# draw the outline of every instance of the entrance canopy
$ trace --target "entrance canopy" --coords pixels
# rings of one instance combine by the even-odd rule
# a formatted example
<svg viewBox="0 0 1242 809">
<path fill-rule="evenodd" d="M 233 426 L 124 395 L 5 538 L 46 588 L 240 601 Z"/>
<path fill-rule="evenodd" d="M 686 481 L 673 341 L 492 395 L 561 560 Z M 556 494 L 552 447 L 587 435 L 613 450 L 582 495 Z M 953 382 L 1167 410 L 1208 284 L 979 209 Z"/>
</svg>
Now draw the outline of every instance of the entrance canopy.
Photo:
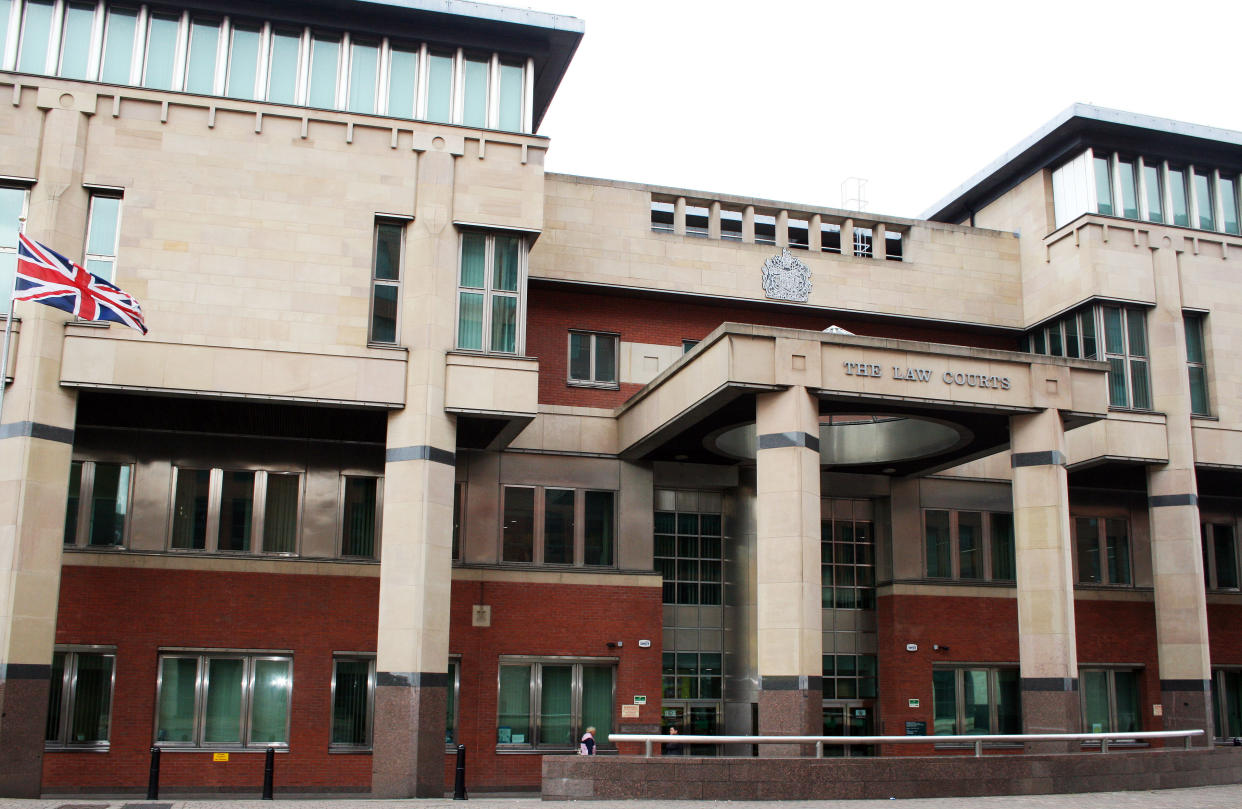
<svg viewBox="0 0 1242 809">
<path fill-rule="evenodd" d="M 802 386 L 819 399 L 821 463 L 838 471 L 909 475 L 930 473 L 1008 448 L 1010 415 L 1058 408 L 1068 428 L 1105 418 L 1107 407 L 1107 363 L 979 348 L 739 324 L 725 323 L 628 401 L 618 412 L 621 453 L 625 458 L 721 463 L 747 462 L 756 456 L 755 394 Z"/>
</svg>

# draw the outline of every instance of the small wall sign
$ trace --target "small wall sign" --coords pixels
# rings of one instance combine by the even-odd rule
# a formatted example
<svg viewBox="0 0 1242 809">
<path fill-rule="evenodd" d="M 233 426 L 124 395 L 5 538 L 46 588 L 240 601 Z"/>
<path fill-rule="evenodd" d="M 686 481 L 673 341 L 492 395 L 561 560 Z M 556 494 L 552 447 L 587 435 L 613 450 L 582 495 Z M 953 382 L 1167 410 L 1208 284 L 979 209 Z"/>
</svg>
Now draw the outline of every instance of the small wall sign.
<svg viewBox="0 0 1242 809">
<path fill-rule="evenodd" d="M 908 699 L 908 708 L 920 708 L 920 700 L 917 698 Z"/>
<path fill-rule="evenodd" d="M 644 695 L 635 695 L 633 699 L 633 705 L 643 705 L 647 704 L 647 697 Z"/>
<path fill-rule="evenodd" d="M 217 753 L 213 753 L 213 762 L 229 762 L 229 753 L 215 752 Z"/>
<path fill-rule="evenodd" d="M 1152 708 L 1153 716 L 1159 717 L 1163 715 L 1163 708 L 1162 704 L 1153 704 Z"/>
<path fill-rule="evenodd" d="M 623 705 L 621 707 L 621 716 L 623 719 L 632 718 L 639 718 L 640 714 L 640 706 L 636 705 Z"/>
</svg>

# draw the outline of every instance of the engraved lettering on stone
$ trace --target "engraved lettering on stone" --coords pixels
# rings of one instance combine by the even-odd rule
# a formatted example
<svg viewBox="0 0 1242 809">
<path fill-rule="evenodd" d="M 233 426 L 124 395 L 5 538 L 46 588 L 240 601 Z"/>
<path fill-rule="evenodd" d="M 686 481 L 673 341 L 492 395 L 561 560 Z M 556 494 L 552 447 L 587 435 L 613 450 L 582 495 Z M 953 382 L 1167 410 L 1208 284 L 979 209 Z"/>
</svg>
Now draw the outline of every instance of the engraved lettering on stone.
<svg viewBox="0 0 1242 809">
<path fill-rule="evenodd" d="M 762 270 L 762 285 L 767 297 L 773 299 L 807 302 L 811 289 L 810 268 L 784 248 L 781 253 L 766 260 Z"/>
</svg>

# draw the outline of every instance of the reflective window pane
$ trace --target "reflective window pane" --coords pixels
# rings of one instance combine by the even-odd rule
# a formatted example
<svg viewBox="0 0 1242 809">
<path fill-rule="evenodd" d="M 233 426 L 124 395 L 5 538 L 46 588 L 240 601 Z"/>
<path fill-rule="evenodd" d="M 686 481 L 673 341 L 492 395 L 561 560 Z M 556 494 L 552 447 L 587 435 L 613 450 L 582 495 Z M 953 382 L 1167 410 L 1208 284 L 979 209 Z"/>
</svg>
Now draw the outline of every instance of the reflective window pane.
<svg viewBox="0 0 1242 809">
<path fill-rule="evenodd" d="M 397 338 L 397 315 L 399 303 L 399 287 L 393 284 L 374 284 L 373 289 L 371 330 L 371 341 L 378 343 L 395 343 Z"/>
<path fill-rule="evenodd" d="M 255 473 L 248 471 L 225 471 L 222 478 L 217 549 L 221 551 L 249 551 L 251 547 L 251 528 L 253 516 Z"/>
<path fill-rule="evenodd" d="M 177 657 L 166 657 L 161 660 L 160 673 L 158 715 L 156 729 L 156 742 L 193 742 L 194 736 L 198 665 L 197 658 Z"/>
<path fill-rule="evenodd" d="M 1131 356 L 1146 357 L 1147 351 L 1145 325 L 1145 313 L 1138 309 L 1129 309 L 1126 314 L 1128 345 L 1128 352 Z"/>
<path fill-rule="evenodd" d="M 569 746 L 576 743 L 572 731 L 572 666 L 543 664 L 542 671 L 540 709 L 540 726 L 539 743 L 544 745 Z"/>
<path fill-rule="evenodd" d="M 1167 174 L 1171 201 L 1170 212 L 1174 226 L 1189 226 L 1189 208 L 1186 185 L 1185 171 L 1181 169 L 1170 168 Z"/>
<path fill-rule="evenodd" d="M 208 680 L 205 697 L 206 701 L 203 735 L 203 742 L 207 744 L 217 743 L 238 744 L 243 741 L 241 734 L 244 661 L 236 658 L 216 658 L 207 661 L 207 672 Z"/>
<path fill-rule="evenodd" d="M 349 97 L 348 102 L 348 110 L 356 113 L 373 114 L 376 110 L 376 90 L 378 78 L 379 47 L 373 44 L 352 43 L 351 48 Z"/>
<path fill-rule="evenodd" d="M 402 235 L 404 227 L 394 224 L 378 224 L 376 230 L 376 248 L 374 272 L 374 278 L 382 280 L 399 280 L 399 274 Z"/>
<path fill-rule="evenodd" d="M 1006 513 L 994 513 L 990 515 L 991 531 L 991 550 L 992 580 L 1016 580 L 1015 542 L 1013 520 L 1013 515 Z"/>
<path fill-rule="evenodd" d="M 509 236 L 494 236 L 495 244 L 493 290 L 514 291 L 518 290 L 519 264 L 519 247 L 521 243 L 520 238 Z"/>
<path fill-rule="evenodd" d="M 512 296 L 504 296 L 498 295 L 492 297 L 491 324 L 491 334 L 490 351 L 510 353 L 516 352 L 517 316 L 517 298 Z"/>
<path fill-rule="evenodd" d="M 100 81 L 116 84 L 130 84 L 135 34 L 137 23 L 137 11 L 129 9 L 108 8 L 106 23 L 103 56 Z"/>
<path fill-rule="evenodd" d="M 267 100 L 275 103 L 290 104 L 296 103 L 296 96 L 301 37 L 294 32 L 273 32 L 270 55 Z"/>
<path fill-rule="evenodd" d="M 72 461 L 67 498 L 63 543 L 67 545 L 76 544 L 76 539 L 81 491 L 81 480 L 85 464 L 81 461 Z"/>
<path fill-rule="evenodd" d="M 83 744 L 108 741 L 110 725 L 110 705 L 112 690 L 114 656 L 109 654 L 75 653 L 76 663 L 73 702 L 73 712 L 65 741 L 69 744 Z"/>
<path fill-rule="evenodd" d="M 121 199 L 116 197 L 92 195 L 90 202 L 90 223 L 86 253 L 95 256 L 115 256 L 121 203 Z"/>
<path fill-rule="evenodd" d="M 468 58 L 464 60 L 464 110 L 463 123 L 468 126 L 483 127 L 487 126 L 487 91 L 489 68 L 489 62 L 485 59 L 481 60 Z"/>
<path fill-rule="evenodd" d="M 174 60 L 178 36 L 179 22 L 177 16 L 152 15 L 149 22 L 143 85 L 154 89 L 169 90 L 173 87 Z"/>
<path fill-rule="evenodd" d="M 514 666 L 500 665 L 498 711 L 497 744 L 530 744 L 532 740 L 530 736 L 530 667 L 526 665 Z"/>
<path fill-rule="evenodd" d="M 427 121 L 447 123 L 451 121 L 452 105 L 452 81 L 455 58 L 449 54 L 431 53 L 429 57 L 427 97 Z"/>
<path fill-rule="evenodd" d="M 62 39 L 59 75 L 69 78 L 78 79 L 88 79 L 89 59 L 95 8 L 94 3 L 72 3 L 66 9 Z"/>
<path fill-rule="evenodd" d="M 569 360 L 569 379 L 580 381 L 589 381 L 591 377 L 591 339 L 592 335 L 579 333 L 570 333 Z"/>
<path fill-rule="evenodd" d="M 550 564 L 569 564 L 573 562 L 575 494 L 573 490 L 547 488 L 543 491 L 545 496 L 544 511 L 544 562 Z"/>
<path fill-rule="evenodd" d="M 1164 220 L 1163 186 L 1161 180 L 1161 170 L 1159 165 L 1144 164 L 1143 174 L 1145 187 L 1145 197 L 1147 205 L 1147 220 L 1161 224 Z"/>
<path fill-rule="evenodd" d="M 606 743 L 612 728 L 613 702 L 613 669 L 608 666 L 582 666 L 581 728 L 596 727 L 594 735 L 598 744 Z"/>
<path fill-rule="evenodd" d="M 614 493 L 606 491 L 586 491 L 585 496 L 584 521 L 584 565 L 594 565 L 609 566 L 613 564 L 614 526 Z"/>
<path fill-rule="evenodd" d="M 262 745 L 288 742 L 289 708 L 292 685 L 291 660 L 256 659 L 254 663 L 253 690 L 251 701 L 249 743 Z"/>
<path fill-rule="evenodd" d="M 293 553 L 296 549 L 300 479 L 298 475 L 269 473 L 267 479 L 263 523 L 263 551 L 270 553 Z"/>
<path fill-rule="evenodd" d="M 54 4 L 51 0 L 27 0 L 24 11 L 19 58 L 17 64 L 17 71 L 28 73 L 45 73 Z"/>
<path fill-rule="evenodd" d="M 1198 214 L 1198 228 L 1206 230 L 1214 230 L 1216 226 L 1214 207 L 1214 200 L 1212 192 L 1212 180 L 1210 172 L 1205 172 L 1201 170 L 1196 170 L 1193 175 L 1193 184 Z"/>
<path fill-rule="evenodd" d="M 415 111 L 415 95 L 417 80 L 418 52 L 394 49 L 390 51 L 389 84 L 387 114 L 394 117 L 413 118 Z"/>
<path fill-rule="evenodd" d="M 927 572 L 928 577 L 948 577 L 952 575 L 949 515 L 949 511 L 929 510 L 925 514 L 925 533 Z"/>
<path fill-rule="evenodd" d="M 479 289 L 483 288 L 485 279 L 486 252 L 486 237 L 477 233 L 467 233 L 462 236 L 462 251 L 460 281 L 460 286 Z"/>
<path fill-rule="evenodd" d="M 1099 520 L 1095 518 L 1077 518 L 1075 522 L 1076 528 L 1075 537 L 1077 542 L 1079 581 L 1093 583 L 1102 581 L 1099 548 Z"/>
<path fill-rule="evenodd" d="M 334 660 L 334 683 L 332 717 L 331 743 L 335 745 L 365 746 L 370 743 L 367 718 L 370 700 L 369 678 L 370 660 Z"/>
<path fill-rule="evenodd" d="M 307 102 L 309 106 L 329 109 L 335 107 L 336 99 L 340 44 L 339 40 L 315 36 L 312 41 L 309 93 Z"/>
<path fill-rule="evenodd" d="M 1083 732 L 1098 733 L 1108 732 L 1110 727 L 1109 714 L 1109 702 L 1107 676 L 1107 671 L 1080 671 L 1080 686 L 1082 693 L 1084 721 Z"/>
<path fill-rule="evenodd" d="M 229 97 L 243 99 L 254 99 L 257 77 L 260 34 L 257 30 L 236 27 L 233 31 L 229 59 L 226 93 Z"/>
<path fill-rule="evenodd" d="M 504 512 L 502 528 L 502 562 L 533 562 L 534 516 L 534 489 L 521 487 L 505 487 L 503 491 L 504 495 Z"/>
<path fill-rule="evenodd" d="M 1106 538 L 1106 555 L 1108 575 L 1108 582 L 1112 584 L 1130 584 L 1130 555 L 1128 535 L 1128 525 L 1125 520 L 1109 519 L 1105 522 Z"/>
<path fill-rule="evenodd" d="M 1114 213 L 1110 159 L 1106 157 L 1095 156 L 1094 161 L 1095 188 L 1097 199 L 1097 212 L 1106 215 L 1113 215 Z"/>
<path fill-rule="evenodd" d="M 523 65 L 502 63 L 500 67 L 499 92 L 499 115 L 498 128 L 509 131 L 521 131 L 523 127 L 524 70 Z"/>
<path fill-rule="evenodd" d="M 1220 588 L 1239 588 L 1238 561 L 1233 526 L 1225 524 L 1211 525 L 1213 542 L 1213 550 L 1215 558 L 1216 580 L 1216 586 Z"/>
<path fill-rule="evenodd" d="M 219 24 L 213 21 L 194 20 L 191 24 L 186 83 L 186 90 L 193 93 L 208 94 L 213 93 L 220 33 Z M 234 40 L 236 47 L 236 34 Z"/>
<path fill-rule="evenodd" d="M 1222 229 L 1228 234 L 1239 235 L 1239 215 L 1236 180 L 1232 178 L 1222 177 L 1219 184 L 1221 203 L 1221 219 Z"/>
<path fill-rule="evenodd" d="M 1138 205 L 1137 184 L 1134 163 L 1129 161 L 1119 161 L 1118 166 L 1120 190 L 1121 194 L 1120 201 L 1120 212 L 1123 217 L 1133 219 L 1138 219 Z"/>
<path fill-rule="evenodd" d="M 176 484 L 174 496 L 171 541 L 171 548 L 201 550 L 205 548 L 210 472 L 204 469 L 197 470 L 180 468 L 176 470 Z"/>
<path fill-rule="evenodd" d="M 377 513 L 378 479 L 369 477 L 346 477 L 345 482 L 342 522 L 342 555 L 369 558 L 375 558 L 375 541 L 377 526 Z"/>
<path fill-rule="evenodd" d="M 459 348 L 475 350 L 483 350 L 483 303 L 484 297 L 482 293 L 462 292 L 459 294 L 458 335 L 457 344 Z"/>
<path fill-rule="evenodd" d="M 960 511 L 958 518 L 959 578 L 982 578 L 982 514 L 977 512 Z"/>
<path fill-rule="evenodd" d="M 957 711 L 956 672 L 952 670 L 934 670 L 932 674 L 933 683 L 933 735 L 957 735 Z"/>
<path fill-rule="evenodd" d="M 595 339 L 595 381 L 605 383 L 615 383 L 617 379 L 616 366 L 617 342 L 618 338 L 613 335 L 597 335 Z"/>
<path fill-rule="evenodd" d="M 125 523 L 128 507 L 131 466 L 127 464 L 96 462 L 94 466 L 94 474 L 88 543 L 93 546 L 119 546 L 123 544 Z"/>
</svg>

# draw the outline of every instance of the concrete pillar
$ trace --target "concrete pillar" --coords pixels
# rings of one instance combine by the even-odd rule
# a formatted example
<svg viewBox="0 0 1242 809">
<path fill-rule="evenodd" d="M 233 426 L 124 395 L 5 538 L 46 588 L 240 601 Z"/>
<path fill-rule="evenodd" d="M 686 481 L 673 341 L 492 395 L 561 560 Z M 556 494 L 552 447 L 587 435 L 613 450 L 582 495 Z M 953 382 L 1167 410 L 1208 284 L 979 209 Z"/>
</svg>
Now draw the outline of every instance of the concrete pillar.
<svg viewBox="0 0 1242 809">
<path fill-rule="evenodd" d="M 786 248 L 789 246 L 788 225 L 789 216 L 788 211 L 782 210 L 777 213 L 775 228 L 776 247 L 780 248 Z"/>
<path fill-rule="evenodd" d="M 881 223 L 876 223 L 872 229 L 872 257 L 879 260 L 886 260 L 886 232 L 885 225 Z"/>
<path fill-rule="evenodd" d="M 810 217 L 808 225 L 808 250 L 813 253 L 822 251 L 822 218 L 820 214 L 815 214 Z"/>
<path fill-rule="evenodd" d="M 687 205 L 685 197 L 680 197 L 675 200 L 673 225 L 675 234 L 682 235 L 686 235 L 686 207 Z"/>
<path fill-rule="evenodd" d="M 71 316 L 39 303 L 17 303 L 16 314 L 21 320 L 20 338 L 15 337 L 16 359 L 13 384 L 6 392 L 0 422 L 0 797 L 39 797 L 44 739 L 59 592 L 63 533 L 76 411 L 76 394 L 59 386 L 64 324 Z M 88 116 L 94 109 L 94 95 L 46 109 L 39 144 L 38 183 L 31 188 L 27 234 L 69 256 L 82 255 L 89 195 L 81 185 Z"/>
<path fill-rule="evenodd" d="M 1058 410 L 1049 408 L 1034 414 L 1014 415 L 1010 419 L 1017 574 L 1018 622 L 1023 725 L 1026 733 L 1078 732 L 1081 726 L 1073 592 L 1072 551 L 1070 529 L 1064 430 Z M 1068 751 L 1071 747 L 1062 742 L 1054 748 Z M 1047 745 L 1039 745 L 1040 751 L 1051 752 Z"/>
<path fill-rule="evenodd" d="M 712 201 L 710 204 L 709 213 L 708 236 L 712 239 L 721 239 L 721 211 L 722 207 L 719 201 Z"/>
<path fill-rule="evenodd" d="M 743 209 L 742 228 L 742 242 L 752 244 L 755 242 L 755 211 L 754 207 L 748 205 Z"/>
<path fill-rule="evenodd" d="M 444 412 L 443 353 L 453 345 L 458 236 L 451 223 L 454 158 L 445 152 L 428 152 L 419 156 L 419 201 L 416 218 L 407 233 L 402 302 L 402 339 L 410 353 L 405 409 L 393 413 L 388 421 L 380 576 L 377 665 L 372 764 L 372 794 L 384 797 L 442 797 L 445 790 L 444 766 L 451 583 L 451 548 L 456 436 L 454 419 Z"/>
<path fill-rule="evenodd" d="M 1159 665 L 1164 726 L 1167 730 L 1202 729 L 1207 732 L 1193 743 L 1211 745 L 1214 725 L 1211 692 L 1211 673 L 1202 552 L 1184 330 L 1177 257 L 1171 246 L 1152 251 L 1157 307 L 1147 313 L 1147 324 L 1153 407 L 1165 413 L 1169 462 L 1163 466 L 1148 466 L 1148 493 Z"/>
<path fill-rule="evenodd" d="M 854 226 L 854 221 L 851 217 L 843 220 L 840 226 L 840 236 L 841 254 L 845 256 L 850 256 L 854 255 L 854 236 L 853 232 Z"/>
<path fill-rule="evenodd" d="M 759 684 L 759 735 L 819 735 L 822 731 L 822 665 L 820 553 L 820 467 L 817 399 L 802 386 L 794 386 L 784 391 L 757 395 L 757 501 L 756 505 L 757 655 Z M 760 755 L 786 755 L 795 752 L 776 745 L 760 746 Z"/>
</svg>

